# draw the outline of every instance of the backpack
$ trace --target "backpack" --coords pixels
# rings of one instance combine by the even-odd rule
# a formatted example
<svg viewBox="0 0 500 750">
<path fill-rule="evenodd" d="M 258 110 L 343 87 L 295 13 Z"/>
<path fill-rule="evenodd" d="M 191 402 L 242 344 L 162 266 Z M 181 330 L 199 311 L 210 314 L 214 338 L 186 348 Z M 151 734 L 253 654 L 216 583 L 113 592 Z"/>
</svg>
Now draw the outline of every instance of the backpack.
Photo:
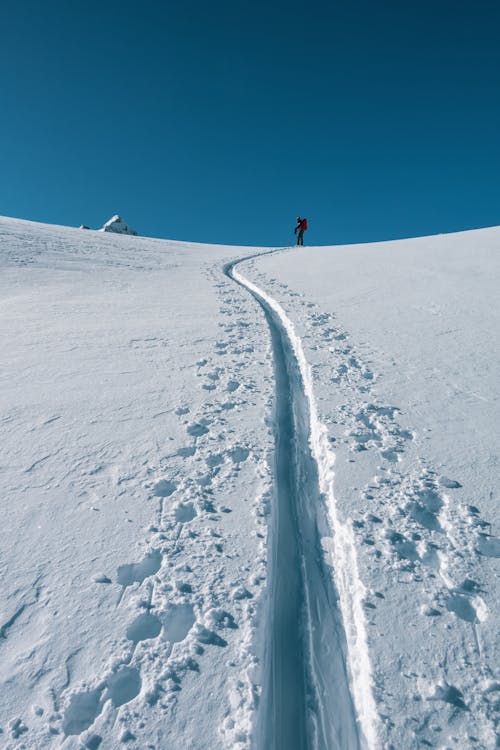
<svg viewBox="0 0 500 750">
<path fill-rule="evenodd" d="M 305 231 L 306 230 L 308 229 L 307 219 L 305 218 L 303 218 L 301 224 L 301 229 Z"/>
</svg>

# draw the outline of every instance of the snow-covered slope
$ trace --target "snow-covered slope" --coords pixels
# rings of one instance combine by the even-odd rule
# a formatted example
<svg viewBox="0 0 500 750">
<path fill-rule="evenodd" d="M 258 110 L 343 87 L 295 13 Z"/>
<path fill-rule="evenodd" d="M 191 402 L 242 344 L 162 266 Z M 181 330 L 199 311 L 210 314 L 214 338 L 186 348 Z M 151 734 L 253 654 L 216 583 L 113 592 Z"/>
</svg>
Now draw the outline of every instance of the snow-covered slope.
<svg viewBox="0 0 500 750">
<path fill-rule="evenodd" d="M 233 265 L 237 260 L 270 251 L 141 239 L 0 218 L 1 478 L 3 522 L 0 529 L 1 745 L 13 748 L 236 748 L 293 747 L 346 748 L 494 747 L 498 702 L 498 529 L 494 526 L 498 469 L 498 279 L 500 234 L 498 229 L 358 247 L 283 249 Z"/>
<path fill-rule="evenodd" d="M 500 318 L 500 230 L 492 229 L 370 245 L 295 249 L 240 265 L 242 272 L 283 306 L 304 346 L 305 356 L 312 368 L 319 417 L 326 426 L 335 451 L 335 496 L 340 518 L 351 520 L 356 536 L 359 573 L 366 589 L 365 606 L 374 690 L 380 721 L 378 746 L 405 747 L 496 748 L 498 711 L 499 533 L 498 527 Z"/>
<path fill-rule="evenodd" d="M 0 701 L 1 746 L 81 748 L 80 738 L 112 748 L 134 735 L 127 747 L 208 747 L 233 746 L 235 730 L 244 738 L 254 689 L 247 674 L 253 662 L 252 631 L 256 604 L 265 582 L 266 513 L 270 485 L 268 453 L 273 445 L 267 419 L 274 385 L 266 326 L 250 298 L 222 276 L 222 263 L 243 251 L 117 236 L 2 219 L 0 225 L 1 342 L 2 358 L 0 482 L 3 520 L 0 528 L 2 685 Z"/>
</svg>

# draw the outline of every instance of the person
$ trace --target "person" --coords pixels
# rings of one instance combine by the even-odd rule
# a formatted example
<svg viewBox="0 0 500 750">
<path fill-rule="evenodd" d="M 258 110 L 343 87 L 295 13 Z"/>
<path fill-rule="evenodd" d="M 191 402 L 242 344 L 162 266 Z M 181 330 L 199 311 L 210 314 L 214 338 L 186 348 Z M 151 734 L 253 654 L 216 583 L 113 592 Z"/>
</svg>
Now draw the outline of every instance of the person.
<svg viewBox="0 0 500 750">
<path fill-rule="evenodd" d="M 297 224 L 293 232 L 297 235 L 297 246 L 303 246 L 304 242 L 303 241 L 303 236 L 308 227 L 306 218 L 301 218 L 299 215 L 297 218 Z"/>
</svg>

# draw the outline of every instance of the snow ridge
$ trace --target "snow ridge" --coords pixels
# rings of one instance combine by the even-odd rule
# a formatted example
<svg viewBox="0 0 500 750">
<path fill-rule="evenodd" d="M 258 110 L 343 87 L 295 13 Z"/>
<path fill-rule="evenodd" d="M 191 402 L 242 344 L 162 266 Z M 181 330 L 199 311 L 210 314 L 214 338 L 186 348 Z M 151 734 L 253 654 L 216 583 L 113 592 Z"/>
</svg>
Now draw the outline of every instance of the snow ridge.
<svg viewBox="0 0 500 750">
<path fill-rule="evenodd" d="M 338 516 L 334 491 L 334 471 L 335 453 L 330 449 L 327 430 L 319 418 L 314 393 L 311 369 L 306 359 L 301 340 L 285 311 L 277 301 L 248 279 L 232 265 L 228 270 L 232 277 L 266 305 L 277 315 L 288 337 L 299 368 L 304 392 L 309 408 L 309 440 L 311 452 L 317 465 L 320 491 L 326 499 L 333 538 L 331 552 L 335 581 L 338 590 L 340 605 L 347 644 L 347 654 L 353 698 L 359 722 L 368 750 L 374 750 L 377 746 L 377 734 L 378 716 L 372 690 L 372 671 L 363 606 L 366 591 L 359 575 L 354 534 L 350 525 L 341 521 Z M 238 261 L 251 260 L 247 257 Z"/>
</svg>

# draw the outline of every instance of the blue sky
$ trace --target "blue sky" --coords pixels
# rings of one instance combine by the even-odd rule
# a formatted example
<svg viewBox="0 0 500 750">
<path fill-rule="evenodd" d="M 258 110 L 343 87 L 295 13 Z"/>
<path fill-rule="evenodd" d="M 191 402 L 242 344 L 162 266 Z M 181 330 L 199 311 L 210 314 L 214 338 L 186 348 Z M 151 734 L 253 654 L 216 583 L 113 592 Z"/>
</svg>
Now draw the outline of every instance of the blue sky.
<svg viewBox="0 0 500 750">
<path fill-rule="evenodd" d="M 322 244 L 374 241 L 500 224 L 500 46 L 498 40 L 500 4 L 496 2 L 369 0 L 318 1 L 174 0 L 133 2 L 108 0 L 2 2 L 0 60 L 0 214 L 59 224 L 99 226 L 116 211 L 143 235 L 200 241 L 258 245 L 284 245 L 292 242 L 295 216 L 307 215 L 310 227 L 305 243 Z"/>
</svg>

